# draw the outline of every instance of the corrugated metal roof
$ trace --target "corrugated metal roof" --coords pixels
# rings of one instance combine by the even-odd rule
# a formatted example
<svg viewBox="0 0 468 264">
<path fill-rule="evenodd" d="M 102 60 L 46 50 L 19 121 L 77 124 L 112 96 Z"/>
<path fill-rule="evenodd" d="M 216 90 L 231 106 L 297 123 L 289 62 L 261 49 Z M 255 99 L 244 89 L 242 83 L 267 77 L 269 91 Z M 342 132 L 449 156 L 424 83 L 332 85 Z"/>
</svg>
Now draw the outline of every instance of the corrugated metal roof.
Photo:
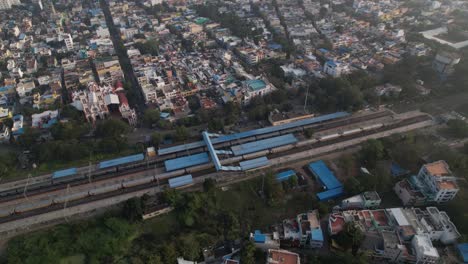
<svg viewBox="0 0 468 264">
<path fill-rule="evenodd" d="M 142 154 L 134 154 L 136 155 L 132 155 L 115 159 L 104 161 L 99 163 L 99 168 L 101 169 L 116 166 L 120 165 L 144 160 L 144 155 Z"/>
<path fill-rule="evenodd" d="M 166 171 L 171 171 L 179 169 L 181 169 L 193 166 L 208 163 L 210 160 L 209 156 L 207 152 L 203 152 L 203 153 L 196 154 L 169 160 L 166 160 L 165 163 Z"/>
<path fill-rule="evenodd" d="M 258 168 L 270 165 L 270 163 L 267 157 L 262 157 L 254 159 L 245 161 L 239 163 L 243 171 L 249 170 L 251 169 Z"/>
<path fill-rule="evenodd" d="M 251 142 L 231 147 L 231 149 L 235 156 L 237 156 L 252 153 L 263 150 L 277 147 L 289 144 L 296 143 L 297 141 L 293 134 L 286 134 L 288 135 L 279 136 L 267 139 Z"/>
<path fill-rule="evenodd" d="M 186 185 L 192 184 L 193 183 L 193 179 L 191 174 L 187 175 L 186 175 L 175 178 L 169 179 L 169 185 L 171 188 L 175 188 L 180 187 Z"/>
<path fill-rule="evenodd" d="M 333 173 L 333 172 L 329 170 L 325 163 L 321 160 L 320 161 L 314 162 L 309 164 L 309 168 L 311 171 L 328 190 L 334 189 L 340 187 L 342 187 L 342 185 L 337 179 Z"/>
<path fill-rule="evenodd" d="M 294 170 L 288 170 L 277 174 L 276 176 L 276 180 L 280 182 L 287 180 L 291 177 L 297 174 L 295 172 Z"/>
<path fill-rule="evenodd" d="M 52 179 L 55 179 L 70 176 L 77 174 L 77 169 L 75 168 L 69 168 L 71 169 L 67 169 L 54 172 L 52 176 Z"/>
<path fill-rule="evenodd" d="M 339 187 L 334 189 L 333 189 L 318 193 L 317 194 L 317 198 L 321 201 L 332 199 L 342 195 L 344 192 L 344 191 L 343 187 Z"/>
<path fill-rule="evenodd" d="M 331 120 L 344 117 L 351 115 L 346 112 L 336 112 L 336 113 L 324 115 L 312 118 L 305 119 L 298 121 L 280 125 L 251 130 L 243 132 L 227 135 L 222 136 L 217 138 L 211 139 L 212 144 L 216 144 L 249 137 L 271 133 L 288 129 L 312 124 Z M 192 143 L 165 148 L 158 149 L 158 155 L 164 155 L 205 146 L 204 141 L 198 141 Z"/>
</svg>

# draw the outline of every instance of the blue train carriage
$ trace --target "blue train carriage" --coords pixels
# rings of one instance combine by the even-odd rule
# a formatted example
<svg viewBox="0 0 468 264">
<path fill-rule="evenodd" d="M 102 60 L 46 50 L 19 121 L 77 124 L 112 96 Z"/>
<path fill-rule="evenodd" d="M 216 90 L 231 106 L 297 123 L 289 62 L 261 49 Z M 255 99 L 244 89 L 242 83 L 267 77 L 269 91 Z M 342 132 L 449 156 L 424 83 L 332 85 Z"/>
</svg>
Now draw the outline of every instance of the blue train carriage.
<svg viewBox="0 0 468 264">
<path fill-rule="evenodd" d="M 70 168 L 68 169 L 67 169 L 56 171 L 53 173 L 51 177 L 52 183 L 62 182 L 64 181 L 68 181 L 78 176 L 77 168 Z"/>
<path fill-rule="evenodd" d="M 120 167 L 126 166 L 132 164 L 142 161 L 144 161 L 145 157 L 144 154 L 140 153 L 141 154 L 137 154 L 118 158 L 100 162 L 97 167 L 99 170 L 106 169 L 115 168 L 115 171 L 118 172 Z"/>
</svg>

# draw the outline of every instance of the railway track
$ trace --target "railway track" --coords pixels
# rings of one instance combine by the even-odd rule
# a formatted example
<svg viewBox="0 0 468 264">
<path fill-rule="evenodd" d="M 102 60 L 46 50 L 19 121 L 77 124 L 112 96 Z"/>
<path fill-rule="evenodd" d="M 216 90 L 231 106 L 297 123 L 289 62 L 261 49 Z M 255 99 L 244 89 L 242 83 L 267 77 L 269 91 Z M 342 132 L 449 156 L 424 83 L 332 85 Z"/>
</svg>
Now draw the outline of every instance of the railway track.
<svg viewBox="0 0 468 264">
<path fill-rule="evenodd" d="M 16 220 L 30 217 L 62 209 L 66 206 L 69 208 L 75 206 L 93 202 L 128 193 L 159 187 L 159 188 L 167 186 L 167 180 L 171 177 L 165 177 L 163 173 L 162 175 L 154 175 L 155 180 L 138 185 L 125 188 L 123 187 L 116 190 L 111 190 L 108 192 L 92 195 L 78 199 L 61 203 L 54 203 L 48 206 L 30 210 L 26 210 L 20 213 L 14 213 L 5 217 L 0 217 L 0 223 L 5 223 Z M 377 128 L 373 130 L 365 131 L 359 134 L 345 135 L 335 139 L 328 141 L 317 142 L 306 146 L 296 148 L 279 153 L 273 153 L 267 156 L 272 159 L 288 156 L 292 154 L 339 143 L 355 139 L 369 136 L 374 134 L 391 130 L 431 120 L 430 116 L 423 115 L 405 119 L 390 125 Z M 206 175 L 215 172 L 213 168 L 211 168 L 212 164 L 206 168 L 193 173 L 193 178 L 198 178 Z"/>
<path fill-rule="evenodd" d="M 150 159 L 129 165 L 131 168 L 119 171 L 114 168 L 95 172 L 90 175 L 85 173 L 78 178 L 72 178 L 68 181 L 55 183 L 51 180 L 45 181 L 41 183 L 28 186 L 25 193 L 25 186 L 18 187 L 0 192 L 0 203 L 10 201 L 26 195 L 29 197 L 67 188 L 69 186 L 73 188 L 91 182 L 98 182 L 128 174 L 140 172 L 148 170 L 148 167 L 157 168 L 163 168 L 164 161 L 182 156 L 186 156 L 188 151 L 190 155 L 208 151 L 205 147 L 199 147 L 185 151 L 181 151 L 158 157 L 154 159 Z M 358 116 L 354 116 L 343 119 L 333 120 L 301 127 L 297 127 L 283 131 L 248 137 L 239 140 L 235 140 L 214 144 L 215 148 L 221 148 L 251 142 L 259 139 L 263 139 L 276 136 L 281 134 L 285 134 L 297 132 L 302 132 L 304 129 L 311 128 L 317 133 L 332 129 L 337 129 L 362 122 L 368 122 L 377 119 L 387 117 L 393 114 L 389 111 L 382 111 L 374 113 Z"/>
</svg>

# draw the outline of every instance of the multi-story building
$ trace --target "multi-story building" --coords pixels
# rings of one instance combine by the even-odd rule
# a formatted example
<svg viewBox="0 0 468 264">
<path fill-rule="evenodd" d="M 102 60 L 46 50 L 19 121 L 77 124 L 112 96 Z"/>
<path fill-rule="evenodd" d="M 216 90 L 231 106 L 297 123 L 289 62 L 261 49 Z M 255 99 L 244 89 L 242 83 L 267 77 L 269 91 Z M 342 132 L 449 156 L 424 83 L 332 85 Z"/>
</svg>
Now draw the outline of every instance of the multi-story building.
<svg viewBox="0 0 468 264">
<path fill-rule="evenodd" d="M 361 194 L 350 197 L 346 199 L 343 199 L 339 207 L 346 210 L 351 209 L 364 209 L 375 208 L 379 206 L 381 202 L 381 200 L 377 192 L 373 191 L 368 191 L 370 192 L 365 192 Z"/>
<path fill-rule="evenodd" d="M 460 55 L 454 53 L 442 51 L 442 52 L 437 53 L 432 65 L 434 70 L 436 70 L 442 78 L 445 78 L 454 72 L 454 66 L 460 62 Z"/>
<path fill-rule="evenodd" d="M 416 258 L 416 263 L 419 264 L 433 264 L 437 263 L 440 257 L 438 252 L 436 248 L 433 246 L 431 241 L 429 237 L 428 236 L 420 235 L 415 235 L 411 241 L 412 246 L 414 250 Z"/>
<path fill-rule="evenodd" d="M 137 118 L 135 110 L 131 108 L 125 95 L 121 84 L 118 84 L 115 88 L 109 85 L 98 86 L 98 84 L 91 82 L 86 90 L 76 91 L 72 93 L 72 105 L 77 109 L 83 112 L 88 122 L 94 123 L 98 120 L 106 119 L 113 111 L 117 112 L 118 111 L 122 117 L 128 121 L 130 125 L 136 125 Z"/>
<path fill-rule="evenodd" d="M 243 82 L 243 102 L 244 104 L 248 104 L 252 98 L 259 96 L 263 96 L 270 93 L 275 89 L 273 85 L 265 80 L 261 79 L 254 79 L 252 80 L 248 80 Z"/>
<path fill-rule="evenodd" d="M 346 223 L 351 223 L 360 228 L 363 233 L 370 238 L 380 237 L 381 242 L 366 249 L 370 250 L 374 250 L 375 256 L 394 262 L 399 262 L 434 263 L 439 257 L 437 251 L 432 245 L 432 241 L 437 241 L 446 245 L 455 243 L 461 235 L 446 213 L 441 211 L 434 207 L 427 207 L 426 209 L 414 208 L 396 208 L 373 210 L 352 210 L 332 213 L 329 217 L 329 231 L 331 235 L 335 235 L 343 231 Z"/>
<path fill-rule="evenodd" d="M 4 10 L 11 9 L 12 5 L 11 1 L 9 0 L 0 0 L 0 10 Z"/>
<path fill-rule="evenodd" d="M 448 164 L 445 161 L 441 160 L 432 163 L 426 164 L 421 168 L 417 176 L 412 176 L 397 183 L 394 188 L 396 193 L 402 201 L 404 205 L 421 205 L 427 203 L 444 203 L 454 199 L 459 190 L 456 180 L 449 168 Z"/>
<path fill-rule="evenodd" d="M 287 240 L 291 245 L 295 245 L 303 247 L 316 248 L 322 248 L 324 239 L 320 223 L 320 219 L 319 217 L 318 210 L 314 210 L 307 213 L 303 213 L 298 215 L 295 219 L 288 219 L 283 222 L 282 229 L 283 227 L 282 238 L 283 240 Z"/>
</svg>

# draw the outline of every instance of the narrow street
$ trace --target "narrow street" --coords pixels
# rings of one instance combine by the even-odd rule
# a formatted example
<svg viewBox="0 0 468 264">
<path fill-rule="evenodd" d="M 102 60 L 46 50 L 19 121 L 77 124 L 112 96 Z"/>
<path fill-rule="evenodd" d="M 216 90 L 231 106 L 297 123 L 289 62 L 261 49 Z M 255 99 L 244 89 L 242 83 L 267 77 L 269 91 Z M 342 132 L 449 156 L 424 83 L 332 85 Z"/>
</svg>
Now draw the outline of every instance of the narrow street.
<svg viewBox="0 0 468 264">
<path fill-rule="evenodd" d="M 118 30 L 115 26 L 113 20 L 112 15 L 110 11 L 109 6 L 106 0 L 100 0 L 100 4 L 102 9 L 105 16 L 106 23 L 110 33 L 111 38 L 123 72 L 124 74 L 125 80 L 131 82 L 131 91 L 128 91 L 127 95 L 131 106 L 135 108 L 139 117 L 143 113 L 146 108 L 143 94 L 141 88 L 135 75 L 129 57 L 128 58 L 127 50 L 121 38 Z"/>
</svg>

